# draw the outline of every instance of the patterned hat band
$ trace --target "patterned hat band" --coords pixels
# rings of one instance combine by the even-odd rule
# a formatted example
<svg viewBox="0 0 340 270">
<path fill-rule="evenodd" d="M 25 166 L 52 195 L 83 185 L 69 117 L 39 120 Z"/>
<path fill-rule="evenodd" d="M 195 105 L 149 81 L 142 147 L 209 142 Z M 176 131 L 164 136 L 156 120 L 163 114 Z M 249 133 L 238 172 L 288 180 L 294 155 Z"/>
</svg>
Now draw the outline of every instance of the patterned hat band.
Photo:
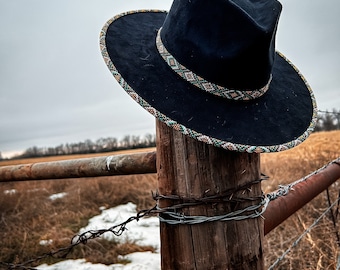
<svg viewBox="0 0 340 270">
<path fill-rule="evenodd" d="M 252 100 L 260 97 L 268 91 L 270 83 L 272 79 L 272 74 L 270 77 L 266 85 L 259 89 L 251 90 L 243 90 L 230 89 L 210 82 L 201 77 L 178 62 L 167 50 L 163 44 L 161 40 L 160 33 L 162 28 L 160 28 L 157 34 L 156 40 L 156 44 L 158 51 L 167 64 L 179 75 L 185 80 L 189 82 L 195 86 L 211 94 L 225 98 L 235 100 L 241 100 L 245 101 L 248 100 Z"/>
</svg>

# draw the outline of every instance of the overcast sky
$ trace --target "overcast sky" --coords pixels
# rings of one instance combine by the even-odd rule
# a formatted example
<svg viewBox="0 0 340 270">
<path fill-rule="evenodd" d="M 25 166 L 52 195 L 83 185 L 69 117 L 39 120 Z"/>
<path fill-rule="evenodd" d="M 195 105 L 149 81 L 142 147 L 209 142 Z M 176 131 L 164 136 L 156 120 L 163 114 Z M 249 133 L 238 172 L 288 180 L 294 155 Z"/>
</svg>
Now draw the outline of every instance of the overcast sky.
<svg viewBox="0 0 340 270">
<path fill-rule="evenodd" d="M 124 11 L 148 8 L 168 9 L 173 1 L 167 0 L 60 0 L 56 1 L 36 0 L 0 0 L 0 151 L 3 156 L 35 146 L 42 147 L 82 141 L 88 139 L 95 140 L 101 137 L 115 137 L 119 139 L 126 135 L 144 135 L 148 133 L 155 133 L 155 120 L 123 91 L 110 73 L 102 59 L 99 47 L 99 33 L 105 22 L 115 15 Z M 319 109 L 323 110 L 340 109 L 339 85 L 340 81 L 340 16 L 340 0 L 282 0 L 283 7 L 277 35 L 277 49 L 286 55 L 300 70 L 310 83 L 316 96 Z"/>
</svg>

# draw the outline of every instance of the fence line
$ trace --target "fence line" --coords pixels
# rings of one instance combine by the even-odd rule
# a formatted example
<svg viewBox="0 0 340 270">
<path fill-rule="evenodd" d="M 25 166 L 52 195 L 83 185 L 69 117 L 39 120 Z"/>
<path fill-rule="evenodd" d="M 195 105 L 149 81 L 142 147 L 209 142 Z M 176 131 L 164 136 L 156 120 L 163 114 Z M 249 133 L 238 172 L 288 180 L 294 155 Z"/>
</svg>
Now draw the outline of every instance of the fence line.
<svg viewBox="0 0 340 270">
<path fill-rule="evenodd" d="M 0 167 L 0 182 L 57 179 L 118 175 L 156 173 L 156 152 L 149 152 L 133 154 L 108 156 L 92 158 L 88 158 L 50 162 L 46 162 Z M 281 223 L 333 183 L 340 178 L 340 159 L 339 157 L 315 172 L 289 185 L 280 187 L 276 192 L 266 195 L 271 201 L 263 215 L 265 219 L 264 222 L 264 234 L 266 234 L 271 230 Z M 77 244 L 84 243 L 88 240 L 97 237 L 102 231 L 98 234 L 92 230 L 90 239 L 86 233 L 76 244 L 74 243 L 69 247 L 62 249 L 61 252 L 66 252 L 73 248 Z M 289 248 L 275 263 L 273 267 L 279 263 L 290 250 Z M 293 243 L 292 248 L 299 242 L 304 234 Z M 159 212 L 159 209 L 155 210 L 151 209 L 147 213 Z M 308 230 L 309 230 L 322 218 L 320 217 Z M 141 212 L 134 219 L 139 220 Z M 32 269 L 22 265 L 24 269 Z M 288 193 L 290 190 L 294 191 Z M 52 256 L 57 253 L 53 253 Z"/>
<path fill-rule="evenodd" d="M 281 223 L 288 217 L 340 178 L 340 158 L 337 158 L 316 171 L 290 184 L 281 187 L 276 191 L 266 195 L 271 201 L 264 215 L 264 233 L 265 235 L 272 229 Z M 8 269 L 36 269 L 26 266 L 47 257 L 58 255 L 66 256 L 74 247 L 80 244 L 86 244 L 88 240 L 99 237 L 106 232 L 111 232 L 118 236 L 123 233 L 126 224 L 134 220 L 138 220 L 143 217 L 152 214 L 158 214 L 161 210 L 156 207 L 138 212 L 136 216 L 131 217 L 125 221 L 108 229 L 94 230 L 88 231 L 73 237 L 70 246 L 62 248 L 56 251 L 44 254 L 33 259 L 20 264 L 15 264 L 0 262 L 0 265 L 11 267 Z M 297 238 L 291 246 L 271 265 L 269 269 L 273 269 L 298 243 L 321 219 L 340 199 L 340 196 L 338 198 L 301 236 Z M 112 161 L 116 167 L 118 162 L 113 162 L 114 157 L 105 157 L 105 162 L 106 170 L 112 170 L 116 172 L 117 168 L 111 168 Z M 128 155 L 130 159 L 144 157 L 140 153 L 137 157 Z M 121 156 L 116 160 L 124 160 Z M 152 151 L 149 156 L 154 156 Z M 297 204 L 294 200 L 298 200 Z"/>
<path fill-rule="evenodd" d="M 325 110 L 327 111 L 322 110 L 318 110 L 319 113 L 331 114 L 336 115 L 340 115 L 340 111 L 338 112 L 336 112 L 332 111 L 334 112 L 329 111 Z"/>
<path fill-rule="evenodd" d="M 89 158 L 27 164 L 23 165 L 7 166 L 0 167 L 0 182 L 19 181 L 72 178 L 135 174 L 156 173 L 156 152 L 148 152 L 144 153 L 130 154 Z M 266 220 L 264 229 L 265 234 L 269 232 L 277 226 L 333 183 L 340 178 L 340 158 L 334 160 L 322 168 L 312 175 L 305 176 L 304 180 L 308 179 L 308 183 L 301 181 L 300 185 L 294 187 L 294 193 L 283 196 L 275 200 L 271 199 L 271 203 L 268 206 L 265 213 L 263 214 Z"/>
</svg>

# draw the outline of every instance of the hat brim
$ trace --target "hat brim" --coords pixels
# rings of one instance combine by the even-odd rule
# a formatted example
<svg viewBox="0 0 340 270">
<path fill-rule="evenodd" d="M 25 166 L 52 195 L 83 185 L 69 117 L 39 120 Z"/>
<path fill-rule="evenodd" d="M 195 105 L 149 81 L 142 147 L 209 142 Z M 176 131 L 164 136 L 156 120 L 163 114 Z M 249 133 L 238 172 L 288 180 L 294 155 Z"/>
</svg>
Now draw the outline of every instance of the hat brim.
<svg viewBox="0 0 340 270">
<path fill-rule="evenodd" d="M 130 96 L 149 112 L 169 126 L 200 141 L 229 150 L 244 152 L 276 152 L 291 148 L 299 144 L 307 138 L 313 130 L 317 120 L 317 111 L 315 99 L 312 91 L 307 82 L 294 65 L 280 53 L 276 54 L 272 72 L 272 79 L 269 90 L 262 97 L 249 101 L 235 101 L 226 99 L 213 95 L 201 90 L 184 80 L 171 69 L 159 54 L 155 41 L 158 29 L 162 26 L 167 12 L 154 10 L 143 10 L 121 14 L 108 21 L 102 29 L 100 40 L 101 52 L 108 67 L 118 82 Z"/>
</svg>

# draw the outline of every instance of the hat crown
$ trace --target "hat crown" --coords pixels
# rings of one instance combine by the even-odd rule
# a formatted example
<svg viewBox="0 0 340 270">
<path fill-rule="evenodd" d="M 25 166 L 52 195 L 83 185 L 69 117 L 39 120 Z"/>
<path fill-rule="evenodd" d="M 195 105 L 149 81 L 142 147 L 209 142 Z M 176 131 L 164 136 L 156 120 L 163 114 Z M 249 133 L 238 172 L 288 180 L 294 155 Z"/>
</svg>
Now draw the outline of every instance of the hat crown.
<svg viewBox="0 0 340 270">
<path fill-rule="evenodd" d="M 275 55 L 275 37 L 279 16 L 282 8 L 280 3 L 274 0 L 175 0 L 162 26 L 161 37 L 163 43 L 166 48 L 178 62 L 205 79 L 216 84 L 233 89 L 247 90 L 260 88 L 267 84 L 270 77 Z"/>
</svg>

